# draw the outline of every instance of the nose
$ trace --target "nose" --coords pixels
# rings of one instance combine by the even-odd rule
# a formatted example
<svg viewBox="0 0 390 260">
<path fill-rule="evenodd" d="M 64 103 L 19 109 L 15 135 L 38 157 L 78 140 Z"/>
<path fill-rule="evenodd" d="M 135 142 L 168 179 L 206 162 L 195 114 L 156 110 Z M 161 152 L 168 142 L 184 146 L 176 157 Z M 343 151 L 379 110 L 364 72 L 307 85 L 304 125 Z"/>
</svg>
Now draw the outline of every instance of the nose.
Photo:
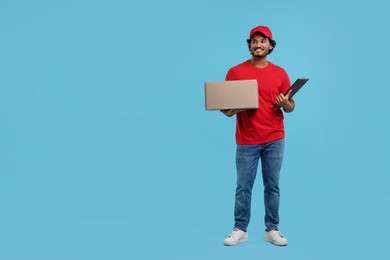
<svg viewBox="0 0 390 260">
<path fill-rule="evenodd" d="M 261 42 L 256 42 L 255 45 L 255 47 L 261 47 Z"/>
</svg>

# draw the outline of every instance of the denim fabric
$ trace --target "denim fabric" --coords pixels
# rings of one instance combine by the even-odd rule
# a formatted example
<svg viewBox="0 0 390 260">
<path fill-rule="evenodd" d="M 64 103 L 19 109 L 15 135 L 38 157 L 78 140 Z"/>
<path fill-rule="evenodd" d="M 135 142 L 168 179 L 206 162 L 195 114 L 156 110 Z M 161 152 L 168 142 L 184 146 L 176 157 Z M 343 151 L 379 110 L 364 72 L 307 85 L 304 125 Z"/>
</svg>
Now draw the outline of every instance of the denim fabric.
<svg viewBox="0 0 390 260">
<path fill-rule="evenodd" d="M 279 186 L 279 181 L 280 171 L 282 164 L 284 152 L 284 139 L 280 139 L 269 143 L 257 145 L 237 145 L 236 157 L 237 177 L 237 183 L 235 205 L 235 227 L 246 232 L 250 220 L 251 212 L 251 198 L 253 185 L 256 177 L 259 159 L 261 158 L 262 172 L 264 191 L 265 219 L 265 225 L 268 231 L 277 229 L 279 222 L 279 201 L 280 197 Z"/>
</svg>

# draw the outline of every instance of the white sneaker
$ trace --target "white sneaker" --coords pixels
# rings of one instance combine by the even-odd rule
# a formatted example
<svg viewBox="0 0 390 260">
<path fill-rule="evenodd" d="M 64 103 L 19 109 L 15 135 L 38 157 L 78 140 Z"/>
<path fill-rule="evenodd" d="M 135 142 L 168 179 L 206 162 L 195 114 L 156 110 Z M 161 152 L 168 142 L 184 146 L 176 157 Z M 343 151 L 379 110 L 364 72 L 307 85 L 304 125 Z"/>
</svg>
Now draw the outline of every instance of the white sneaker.
<svg viewBox="0 0 390 260">
<path fill-rule="evenodd" d="M 224 241 L 224 245 L 229 246 L 237 245 L 237 244 L 248 241 L 248 236 L 247 232 L 245 232 L 237 228 L 234 228 L 232 232 Z"/>
<path fill-rule="evenodd" d="M 284 237 L 283 236 L 280 231 L 276 229 L 268 232 L 266 231 L 264 236 L 264 240 L 271 243 L 275 245 L 281 246 L 285 246 L 288 245 L 288 242 L 286 238 Z"/>
</svg>

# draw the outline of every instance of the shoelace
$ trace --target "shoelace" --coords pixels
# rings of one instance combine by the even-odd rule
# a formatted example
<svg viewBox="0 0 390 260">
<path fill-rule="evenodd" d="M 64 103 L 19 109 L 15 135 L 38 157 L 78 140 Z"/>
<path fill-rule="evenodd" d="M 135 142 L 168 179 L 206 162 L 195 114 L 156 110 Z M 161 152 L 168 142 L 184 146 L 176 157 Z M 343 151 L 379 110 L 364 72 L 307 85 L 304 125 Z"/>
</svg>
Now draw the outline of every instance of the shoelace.
<svg viewBox="0 0 390 260">
<path fill-rule="evenodd" d="M 274 238 L 283 238 L 283 236 L 281 232 L 277 230 L 275 234 Z"/>
<path fill-rule="evenodd" d="M 231 234 L 230 233 L 229 237 L 233 237 L 234 239 L 235 235 L 240 231 L 238 230 L 233 230 Z"/>
</svg>

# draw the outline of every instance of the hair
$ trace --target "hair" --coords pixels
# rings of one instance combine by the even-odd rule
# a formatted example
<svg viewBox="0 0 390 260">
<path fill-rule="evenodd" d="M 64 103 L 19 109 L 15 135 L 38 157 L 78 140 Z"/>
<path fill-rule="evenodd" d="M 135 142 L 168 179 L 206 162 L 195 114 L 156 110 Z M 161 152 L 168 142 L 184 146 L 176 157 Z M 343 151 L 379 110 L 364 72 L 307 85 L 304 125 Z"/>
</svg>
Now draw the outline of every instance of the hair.
<svg viewBox="0 0 390 260">
<path fill-rule="evenodd" d="M 269 50 L 268 54 L 272 54 L 271 53 L 274 49 L 276 45 L 276 41 L 275 41 L 264 35 L 264 34 L 260 32 L 257 32 L 252 36 L 256 35 L 260 35 L 268 39 L 270 43 L 273 48 L 270 50 Z M 253 37 L 251 38 L 246 40 L 247 42 L 249 51 L 250 51 L 250 47 L 251 41 Z"/>
</svg>

